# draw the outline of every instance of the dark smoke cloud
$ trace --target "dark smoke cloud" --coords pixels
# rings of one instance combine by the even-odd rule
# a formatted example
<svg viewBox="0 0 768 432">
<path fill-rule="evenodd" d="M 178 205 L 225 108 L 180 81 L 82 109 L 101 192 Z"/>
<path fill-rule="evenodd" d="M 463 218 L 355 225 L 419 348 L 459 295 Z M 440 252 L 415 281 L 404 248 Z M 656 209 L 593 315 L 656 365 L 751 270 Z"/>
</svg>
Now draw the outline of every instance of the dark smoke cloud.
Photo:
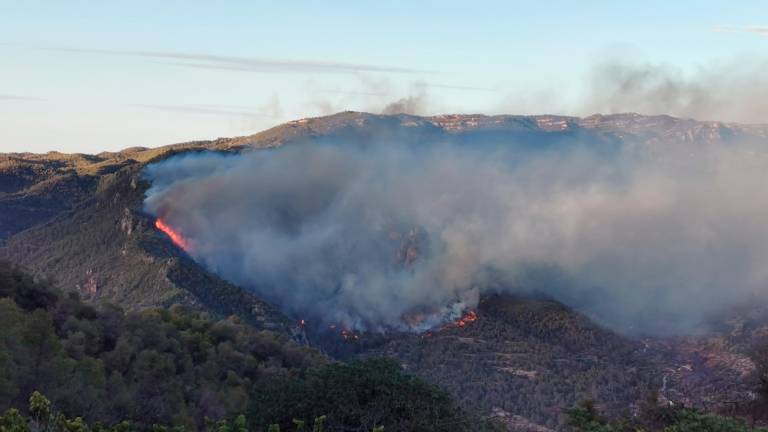
<svg viewBox="0 0 768 432">
<path fill-rule="evenodd" d="M 589 150 L 589 145 L 562 146 L 555 150 L 514 150 L 514 146 L 489 144 L 467 146 L 424 143 L 418 146 L 383 143 L 376 145 L 296 145 L 235 155 L 206 154 L 184 155 L 147 167 L 145 174 L 152 182 L 145 204 L 147 212 L 162 217 L 188 237 L 192 257 L 224 277 L 249 288 L 299 317 L 365 329 L 421 329 L 475 306 L 482 292 L 548 295 L 578 309 L 614 328 L 631 332 L 670 333 L 691 331 L 711 314 L 741 302 L 763 297 L 768 281 L 768 205 L 766 151 L 745 145 L 672 147 L 661 155 L 635 148 L 609 154 Z M 413 316 L 428 315 L 428 320 L 415 323 Z"/>
<path fill-rule="evenodd" d="M 589 81 L 589 91 L 580 109 L 580 114 L 603 113 L 636 112 L 643 114 L 662 114 L 706 120 L 729 121 L 747 123 L 768 123 L 768 77 L 765 73 L 768 62 L 747 59 L 708 67 L 702 67 L 692 73 L 685 73 L 671 67 L 614 60 L 596 66 Z"/>
<path fill-rule="evenodd" d="M 764 74 L 768 66 L 768 60 L 752 58 L 736 58 L 700 66 L 692 70 L 683 70 L 672 66 L 629 59 L 624 56 L 611 56 L 591 66 L 584 76 L 574 84 L 554 83 L 545 88 L 531 85 L 507 95 L 492 111 L 502 113 L 535 114 L 543 113 L 582 116 L 633 112 L 648 115 L 669 115 L 700 120 L 760 124 L 768 124 L 768 74 Z"/>
<path fill-rule="evenodd" d="M 411 82 L 404 88 L 395 84 L 389 78 L 373 77 L 360 74 L 356 76 L 357 81 L 354 85 L 354 89 L 342 88 L 329 88 L 313 80 L 308 81 L 305 86 L 310 99 L 306 105 L 311 106 L 319 115 L 328 115 L 348 110 L 387 114 L 431 115 L 448 110 L 431 91 L 435 89 L 441 89 L 465 91 L 486 91 L 490 90 L 478 87 L 455 86 L 429 83 L 419 80 Z"/>
<path fill-rule="evenodd" d="M 401 98 L 385 105 L 381 112 L 383 114 L 399 114 L 422 115 L 427 114 L 428 108 L 428 104 L 426 94 L 422 92 L 420 93 Z"/>
</svg>

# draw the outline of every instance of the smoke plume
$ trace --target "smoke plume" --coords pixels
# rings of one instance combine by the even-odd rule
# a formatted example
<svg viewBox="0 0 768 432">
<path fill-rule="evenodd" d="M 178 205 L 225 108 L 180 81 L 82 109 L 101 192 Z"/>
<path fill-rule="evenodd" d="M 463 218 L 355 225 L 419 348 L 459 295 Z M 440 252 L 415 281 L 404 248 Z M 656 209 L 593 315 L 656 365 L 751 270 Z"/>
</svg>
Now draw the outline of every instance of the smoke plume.
<svg viewBox="0 0 768 432">
<path fill-rule="evenodd" d="M 399 114 L 422 115 L 426 114 L 427 103 L 426 96 L 423 92 L 416 95 L 412 95 L 398 99 L 398 100 L 388 103 L 382 110 L 382 114 Z"/>
<path fill-rule="evenodd" d="M 252 290 L 299 318 L 369 330 L 417 330 L 427 328 L 475 306 L 484 292 L 545 295 L 563 302 L 616 329 L 644 333 L 688 332 L 721 308 L 763 297 L 768 281 L 768 204 L 766 152 L 746 145 L 679 145 L 664 152 L 632 148 L 610 153 L 593 151 L 589 145 L 571 145 L 545 150 L 527 150 L 491 143 L 469 146 L 435 143 L 404 145 L 390 142 L 377 145 L 294 145 L 233 155 L 209 153 L 179 156 L 147 167 L 145 174 L 152 183 L 145 204 L 148 212 L 161 218 L 185 236 L 191 256 L 218 274 Z"/>
<path fill-rule="evenodd" d="M 667 114 L 704 120 L 716 120 L 746 123 L 768 123 L 768 78 L 764 72 L 768 62 L 764 61 L 745 60 L 708 67 L 702 67 L 692 73 L 685 73 L 676 69 L 659 65 L 612 61 L 597 65 L 593 70 L 589 93 L 583 111 L 591 113 L 611 113 L 632 111 L 647 114 Z"/>
<path fill-rule="evenodd" d="M 759 124 L 768 123 L 768 76 L 765 72 L 768 62 L 765 58 L 746 58 L 740 57 L 687 69 L 629 58 L 625 55 L 613 55 L 590 66 L 582 78 L 569 85 L 565 82 L 554 85 L 538 86 L 532 83 L 510 93 L 492 110 L 501 113 L 520 113 L 535 114 L 546 113 L 579 116 L 588 116 L 596 113 L 609 114 L 633 112 L 648 115 L 668 115 L 705 121 L 716 121 Z"/>
</svg>

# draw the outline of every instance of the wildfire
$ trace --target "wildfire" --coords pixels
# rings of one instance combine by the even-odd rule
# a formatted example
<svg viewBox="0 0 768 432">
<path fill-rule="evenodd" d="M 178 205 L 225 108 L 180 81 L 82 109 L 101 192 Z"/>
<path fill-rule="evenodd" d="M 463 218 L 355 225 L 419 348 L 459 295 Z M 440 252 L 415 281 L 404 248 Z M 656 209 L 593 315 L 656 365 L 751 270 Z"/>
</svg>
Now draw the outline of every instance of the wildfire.
<svg viewBox="0 0 768 432">
<path fill-rule="evenodd" d="M 476 312 L 471 310 L 461 317 L 461 318 L 454 322 L 454 325 L 457 327 L 462 328 L 466 326 L 471 323 L 475 322 L 478 318 Z"/>
<path fill-rule="evenodd" d="M 473 310 L 469 310 L 459 318 L 452 322 L 446 323 L 442 325 L 423 332 L 418 336 L 422 339 L 431 338 L 441 331 L 453 328 L 464 328 L 477 321 L 478 317 L 477 313 Z M 361 340 L 362 334 L 356 331 L 346 328 L 342 325 L 332 324 L 327 324 L 327 329 L 330 334 L 336 334 L 341 337 L 344 341 L 351 342 L 356 342 Z M 297 323 L 299 327 L 304 327 L 308 323 L 303 319 L 298 319 Z M 422 318 L 427 315 L 418 315 L 416 319 Z M 413 318 L 410 314 L 407 318 Z"/>
<path fill-rule="evenodd" d="M 466 312 L 462 317 L 451 323 L 443 326 L 434 331 L 447 330 L 453 328 L 464 328 L 470 324 L 478 320 L 477 312 L 471 310 Z M 433 337 L 435 333 L 432 329 L 421 334 L 420 337 L 421 339 L 425 339 Z"/>
<path fill-rule="evenodd" d="M 359 340 L 359 335 L 351 331 L 347 330 L 343 329 L 345 330 L 341 330 L 340 334 L 344 340 L 355 340 L 353 341 Z"/>
<path fill-rule="evenodd" d="M 162 219 L 158 218 L 155 222 L 155 227 L 159 230 L 166 234 L 172 241 L 175 245 L 186 251 L 188 250 L 188 243 L 181 234 L 177 232 L 163 221 Z"/>
<path fill-rule="evenodd" d="M 330 333 L 335 333 L 339 335 L 343 340 L 348 341 L 357 341 L 361 339 L 361 335 L 355 331 L 344 328 L 335 324 L 329 324 L 327 327 Z M 296 322 L 299 328 L 303 328 L 307 326 L 307 321 L 304 319 L 300 319 Z"/>
</svg>

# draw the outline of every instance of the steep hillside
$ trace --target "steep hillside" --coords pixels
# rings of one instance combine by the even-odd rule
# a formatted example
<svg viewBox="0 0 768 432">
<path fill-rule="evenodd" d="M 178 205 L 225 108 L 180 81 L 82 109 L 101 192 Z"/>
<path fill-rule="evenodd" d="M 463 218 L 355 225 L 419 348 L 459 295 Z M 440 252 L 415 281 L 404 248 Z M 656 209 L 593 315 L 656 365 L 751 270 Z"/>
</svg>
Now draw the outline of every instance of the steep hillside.
<svg viewBox="0 0 768 432">
<path fill-rule="evenodd" d="M 296 120 L 250 136 L 179 144 L 153 149 L 139 147 L 96 155 L 30 154 L 0 155 L 0 258 L 18 263 L 38 276 L 52 276 L 62 288 L 79 292 L 85 300 L 115 302 L 129 309 L 142 309 L 178 303 L 219 316 L 237 315 L 258 328 L 268 328 L 303 339 L 304 332 L 266 302 L 201 267 L 154 227 L 155 221 L 142 212 L 143 195 L 149 186 L 141 177 L 142 169 L 150 162 L 188 151 L 250 151 L 301 142 L 338 142 L 353 145 L 384 145 L 395 140 L 416 145 L 426 140 L 472 145 L 490 140 L 522 148 L 552 148 L 575 143 L 612 151 L 622 145 L 654 146 L 680 143 L 727 144 L 736 140 L 766 142 L 768 126 L 751 126 L 632 114 L 586 117 L 449 115 L 426 117 L 345 112 L 326 117 Z M 483 298 L 475 321 L 421 335 L 360 335 L 359 339 L 309 332 L 310 340 L 331 354 L 346 358 L 384 354 L 398 359 L 407 369 L 445 387 L 466 406 L 475 407 L 530 430 L 562 425 L 562 412 L 583 397 L 592 397 L 611 414 L 634 409 L 651 390 L 658 389 L 662 399 L 700 406 L 718 406 L 728 401 L 748 399 L 755 366 L 746 355 L 765 325 L 727 322 L 719 334 L 686 338 L 637 341 L 624 338 L 593 324 L 590 320 L 550 300 L 492 297 Z M 745 337 L 743 327 L 752 326 Z"/>
<path fill-rule="evenodd" d="M 184 143 L 152 149 L 133 147 L 122 151 L 92 155 L 50 153 L 0 155 L 0 243 L 0 256 L 22 264 L 39 273 L 55 273 L 65 287 L 79 290 L 90 298 L 112 299 L 130 306 L 142 307 L 178 301 L 212 307 L 224 312 L 247 309 L 243 304 L 257 304 L 256 300 L 243 302 L 236 293 L 241 290 L 204 271 L 168 243 L 141 211 L 143 195 L 147 185 L 140 181 L 141 170 L 148 162 L 186 151 L 247 151 L 299 142 L 347 142 L 351 145 L 383 145 L 394 140 L 418 144 L 426 139 L 471 144 L 497 140 L 511 146 L 536 147 L 581 143 L 609 151 L 622 144 L 654 146 L 659 143 L 687 142 L 725 144 L 734 140 L 766 141 L 768 127 L 697 121 L 666 116 L 643 116 L 635 114 L 598 115 L 582 118 L 546 115 L 532 116 L 445 115 L 430 117 L 343 112 L 331 116 L 296 120 L 250 136 Z M 214 290 L 202 289 L 206 285 L 221 287 Z"/>
<path fill-rule="evenodd" d="M 140 431 L 175 430 L 228 430 L 226 420 L 237 418 L 238 430 L 273 430 L 274 424 L 293 431 L 297 419 L 323 419 L 327 431 L 371 430 L 380 425 L 391 431 L 489 431 L 498 429 L 470 412 L 460 409 L 443 390 L 403 372 L 396 362 L 382 359 L 333 365 L 315 350 L 297 345 L 284 335 L 256 329 L 235 318 L 214 321 L 208 314 L 177 307 L 127 313 L 113 305 L 92 306 L 81 301 L 75 293 L 63 293 L 46 283 L 41 283 L 13 266 L 0 261 L 0 428 L 5 431 L 54 430 L 72 431 L 103 430 Z M 25 424 L 19 412 L 29 413 L 29 425 Z M 62 420 L 62 414 L 74 420 Z"/>
<path fill-rule="evenodd" d="M 601 410 L 611 416 L 637 414 L 650 396 L 657 395 L 662 403 L 706 409 L 731 409 L 737 406 L 747 406 L 753 399 L 755 365 L 745 353 L 759 340 L 755 337 L 738 348 L 727 332 L 698 337 L 636 340 L 623 337 L 595 324 L 586 317 L 552 300 L 493 295 L 483 298 L 473 318 L 426 333 L 391 335 L 385 342 L 378 336 L 361 335 L 357 342 L 362 357 L 383 355 L 397 358 L 406 370 L 444 387 L 465 406 L 498 416 L 516 425 L 519 430 L 560 429 L 566 420 L 566 411 L 582 399 L 593 399 Z"/>
<path fill-rule="evenodd" d="M 596 326 L 584 317 L 552 301 L 492 296 L 483 299 L 477 312 L 477 321 L 420 335 L 409 335 L 391 341 L 382 347 L 364 354 L 382 354 L 398 358 L 407 370 L 445 387 L 464 404 L 485 411 L 505 412 L 542 426 L 557 428 L 564 422 L 564 412 L 582 398 L 592 398 L 612 413 L 635 409 L 637 405 L 658 383 L 652 372 L 655 368 L 649 361 L 635 356 L 643 344 L 625 339 Z"/>
<path fill-rule="evenodd" d="M 0 383 L 0 410 L 4 411 L 10 407 L 24 407 L 33 391 L 45 392 L 59 410 L 83 416 L 90 423 L 114 424 L 128 419 L 143 431 L 154 423 L 183 425 L 189 427 L 203 424 L 204 417 L 223 418 L 233 412 L 244 412 L 255 387 L 289 371 L 325 365 L 328 361 L 316 352 L 293 343 L 286 337 L 273 332 L 257 330 L 236 319 L 216 321 L 206 314 L 175 307 L 169 310 L 155 309 L 127 314 L 113 305 L 94 307 L 82 302 L 73 293 L 65 294 L 48 285 L 35 282 L 32 277 L 4 263 L 0 262 Z"/>
<path fill-rule="evenodd" d="M 95 185 L 93 194 L 70 210 L 62 210 L 53 219 L 12 236 L 0 249 L 0 256 L 26 267 L 37 274 L 55 277 L 59 286 L 77 291 L 86 299 L 111 301 L 130 308 L 142 308 L 180 303 L 226 316 L 235 313 L 260 328 L 273 328 L 287 331 L 287 320 L 270 306 L 243 290 L 204 270 L 177 248 L 161 233 L 154 228 L 154 221 L 142 214 L 141 207 L 146 183 L 140 180 L 141 163 L 134 161 L 116 171 L 94 177 Z"/>
</svg>

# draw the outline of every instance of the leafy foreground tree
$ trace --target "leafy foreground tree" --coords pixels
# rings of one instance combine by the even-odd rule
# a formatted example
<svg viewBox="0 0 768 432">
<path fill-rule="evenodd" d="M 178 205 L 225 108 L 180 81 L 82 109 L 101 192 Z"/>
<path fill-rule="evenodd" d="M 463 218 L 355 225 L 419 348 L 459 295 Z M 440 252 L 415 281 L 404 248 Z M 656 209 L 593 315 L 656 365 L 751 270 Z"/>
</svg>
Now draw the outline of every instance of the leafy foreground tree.
<svg viewBox="0 0 768 432">
<path fill-rule="evenodd" d="M 274 379 L 254 398 L 248 416 L 257 428 L 270 422 L 275 422 L 285 429 L 294 423 L 294 419 L 324 417 L 325 426 L 332 431 L 369 431 L 381 426 L 387 431 L 473 431 L 494 430 L 495 426 L 458 408 L 445 391 L 416 377 L 404 373 L 399 364 L 391 359 L 371 359 L 363 361 L 355 361 L 348 364 L 336 364 Z"/>
<path fill-rule="evenodd" d="M 97 423 L 92 429 L 79 417 L 71 419 L 53 409 L 50 401 L 39 392 L 35 392 L 29 399 L 29 416 L 25 417 L 16 409 L 9 409 L 4 415 L 0 416 L 0 432 L 129 432 L 136 429 L 128 420 L 109 427 Z M 206 421 L 205 431 L 210 432 L 248 432 L 245 416 L 241 414 L 231 421 L 224 420 L 216 422 Z M 152 425 L 151 432 L 185 432 L 186 430 L 183 426 L 169 427 L 158 425 Z M 311 432 L 323 432 L 324 416 L 315 419 L 314 425 Z M 304 422 L 295 420 L 296 432 L 307 432 L 304 427 Z M 281 432 L 278 424 L 272 424 L 267 428 L 267 432 Z M 371 432 L 384 432 L 384 427 L 375 427 Z"/>
<path fill-rule="evenodd" d="M 725 417 L 710 413 L 705 413 L 686 408 L 653 406 L 645 408 L 640 416 L 631 419 L 625 418 L 609 422 L 602 417 L 591 400 L 583 400 L 575 407 L 568 411 L 568 424 L 575 430 L 581 432 L 631 432 L 652 431 L 675 432 L 768 432 L 768 429 L 750 427 L 743 419 Z"/>
<path fill-rule="evenodd" d="M 370 431 L 383 426 L 387 432 L 483 430 L 487 424 L 459 410 L 445 392 L 403 372 L 397 362 L 376 360 L 334 365 L 316 351 L 301 347 L 273 332 L 256 330 L 234 317 L 217 321 L 205 314 L 178 306 L 127 313 L 112 305 L 96 306 L 82 302 L 75 293 L 63 293 L 10 265 L 0 262 L 0 413 L 6 412 L 0 432 L 15 430 L 22 418 L 34 431 L 61 430 L 106 430 L 102 425 L 112 425 L 109 430 L 212 430 L 223 432 L 262 431 L 279 427 L 281 431 Z M 45 409 L 55 408 L 62 420 L 43 424 Z M 38 396 L 30 407 L 29 396 L 38 391 L 50 397 L 46 405 Z M 228 419 L 218 422 L 205 419 Z"/>
<path fill-rule="evenodd" d="M 0 413 L 11 407 L 27 410 L 26 399 L 36 390 L 48 395 L 54 406 L 66 415 L 78 415 L 92 423 L 114 424 L 126 420 L 145 430 L 154 424 L 169 424 L 201 428 L 205 417 L 220 419 L 232 417 L 247 410 L 254 390 L 276 375 L 287 374 L 290 370 L 321 366 L 328 362 L 319 353 L 296 345 L 283 336 L 267 331 L 259 331 L 234 318 L 218 321 L 201 312 L 190 311 L 180 306 L 127 313 L 112 305 L 94 306 L 82 302 L 75 293 L 63 293 L 7 264 L 0 263 Z"/>
<path fill-rule="evenodd" d="M 22 415 L 18 409 L 12 408 L 0 417 L 0 432 L 128 432 L 145 429 L 154 432 L 184 432 L 189 430 L 182 425 L 169 427 L 156 424 L 147 429 L 127 421 L 122 421 L 110 426 L 105 426 L 100 423 L 91 426 L 80 417 L 71 419 L 62 413 L 54 409 L 50 400 L 38 392 L 34 392 L 29 399 L 28 416 Z M 251 430 L 265 430 L 269 432 L 293 431 L 298 432 L 310 432 L 303 420 L 292 419 L 293 428 L 281 429 L 280 424 L 272 423 L 265 428 L 257 427 L 249 428 L 246 416 L 241 414 L 230 421 L 224 420 L 215 422 L 206 418 L 204 430 L 208 432 L 247 432 Z M 454 421 L 443 424 L 439 428 L 421 423 L 401 419 L 400 422 L 404 428 L 392 429 L 405 431 L 422 430 L 460 430 L 483 431 L 498 430 L 493 425 L 480 422 Z M 353 427 L 346 426 L 342 427 L 332 425 L 326 429 L 327 416 L 323 415 L 314 419 L 311 432 L 337 431 L 347 430 L 381 432 L 386 432 L 385 426 L 381 425 L 368 429 L 363 426 Z"/>
</svg>

